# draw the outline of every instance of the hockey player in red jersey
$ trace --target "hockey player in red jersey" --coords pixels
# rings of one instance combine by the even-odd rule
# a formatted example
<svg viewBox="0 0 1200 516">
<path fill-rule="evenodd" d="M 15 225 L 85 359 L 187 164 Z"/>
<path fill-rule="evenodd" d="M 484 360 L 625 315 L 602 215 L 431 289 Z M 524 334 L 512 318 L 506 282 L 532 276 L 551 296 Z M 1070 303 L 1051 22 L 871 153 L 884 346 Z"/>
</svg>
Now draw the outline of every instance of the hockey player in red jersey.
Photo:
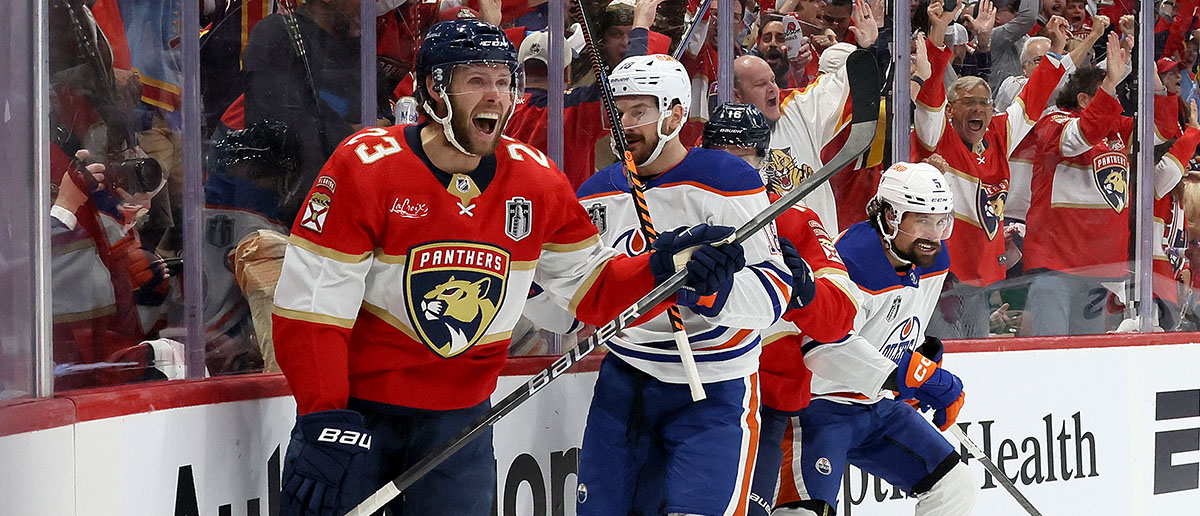
<svg viewBox="0 0 1200 516">
<path fill-rule="evenodd" d="M 1027 306 L 1034 315 L 1032 330 L 1035 335 L 1096 334 L 1106 331 L 1102 305 L 1095 304 L 1107 290 L 1100 282 L 1120 279 L 1129 273 L 1129 148 L 1135 119 L 1122 115 L 1122 106 L 1115 97 L 1116 86 L 1127 76 L 1130 51 L 1121 47 L 1119 37 L 1110 33 L 1106 69 L 1087 67 L 1076 70 L 1055 101 L 1059 109 L 1044 116 L 1034 128 L 1033 137 L 1039 144 L 1031 184 L 1032 191 L 1023 259 L 1026 272 L 1040 273 L 1031 281 Z M 1182 175 L 1182 167 L 1172 151 L 1158 161 L 1155 168 L 1156 196 L 1166 195 Z M 1156 134 L 1178 133 L 1178 118 L 1158 116 L 1164 110 L 1177 111 L 1177 105 L 1155 101 Z M 1191 145 L 1194 150 L 1195 140 L 1181 137 L 1175 146 Z"/>
<path fill-rule="evenodd" d="M 716 291 L 744 262 L 739 245 L 709 246 L 699 232 L 664 233 L 665 243 L 643 257 L 624 257 L 599 243 L 597 232 L 560 172 L 541 152 L 501 135 L 520 89 L 515 47 L 498 28 L 474 18 L 437 23 L 428 33 L 417 56 L 417 98 L 433 123 L 362 130 L 339 144 L 310 191 L 292 233 L 275 297 L 274 336 L 278 361 L 297 401 L 299 413 L 285 459 L 280 514 L 340 514 L 437 448 L 486 411 L 532 280 L 558 296 L 581 321 L 602 325 L 674 272 L 675 251 L 694 246 L 686 287 L 703 292 Z M 421 479 L 387 507 L 396 515 L 486 516 L 494 510 L 495 465 L 489 429 Z"/>
<path fill-rule="evenodd" d="M 803 350 L 820 342 L 831 342 L 843 339 L 852 328 L 858 305 L 851 292 L 856 288 L 818 216 L 801 203 L 794 206 L 775 221 L 785 262 L 792 273 L 792 292 L 788 308 L 779 321 L 763 332 L 763 346 L 759 368 L 762 398 L 760 440 L 747 514 L 768 516 L 773 506 L 783 458 L 781 446 L 788 428 L 789 418 L 808 405 L 811 395 L 811 374 L 804 361 Z M 751 104 L 727 103 L 718 107 L 705 125 L 702 144 L 707 148 L 724 150 L 741 157 L 757 169 L 766 154 L 770 136 L 770 127 L 764 115 Z M 785 190 L 777 180 L 767 183 L 769 201 L 776 202 Z"/>
<path fill-rule="evenodd" d="M 945 180 L 955 195 L 955 217 L 963 222 L 947 244 L 952 266 L 947 285 L 957 302 L 952 310 L 939 311 L 930 323 L 929 333 L 942 338 L 978 338 L 987 336 L 989 327 L 988 287 L 1006 277 L 1004 221 L 1004 208 L 1009 188 L 1009 157 L 1045 109 L 1052 93 L 1062 78 L 1074 68 L 1070 60 L 1043 59 L 1013 103 L 1004 112 L 993 116 L 990 88 L 985 80 L 974 76 L 959 77 L 948 90 L 944 85 L 944 75 L 953 56 L 951 49 L 942 44 L 947 27 L 953 20 L 954 11 L 944 11 L 941 1 L 934 1 L 928 8 L 931 30 L 925 43 L 932 73 L 919 90 L 914 118 L 913 161 L 924 160 L 937 153 L 945 162 Z"/>
</svg>

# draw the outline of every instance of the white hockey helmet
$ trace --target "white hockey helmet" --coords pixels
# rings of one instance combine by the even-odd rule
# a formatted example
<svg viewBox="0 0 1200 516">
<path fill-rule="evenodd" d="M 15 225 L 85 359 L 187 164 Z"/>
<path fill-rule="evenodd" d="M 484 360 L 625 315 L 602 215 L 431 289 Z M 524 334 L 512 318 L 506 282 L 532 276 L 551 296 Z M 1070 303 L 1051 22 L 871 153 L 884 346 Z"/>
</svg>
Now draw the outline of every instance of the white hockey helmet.
<svg viewBox="0 0 1200 516">
<path fill-rule="evenodd" d="M 950 237 L 954 218 L 953 196 L 940 170 L 928 163 L 917 163 L 897 162 L 882 173 L 877 192 L 868 211 L 882 210 L 885 203 L 892 209 L 893 217 L 888 218 L 893 224 L 893 228 L 881 227 L 879 229 L 889 244 L 899 230 L 899 225 L 906 213 L 945 215 L 944 222 L 937 226 L 939 240 L 944 240 Z"/>
<path fill-rule="evenodd" d="M 628 57 L 619 63 L 610 76 L 609 80 L 614 97 L 645 95 L 655 97 L 658 101 L 659 117 L 656 123 L 659 140 L 658 144 L 648 159 L 637 165 L 642 166 L 653 162 L 660 154 L 666 142 L 677 137 L 683 126 L 682 122 L 671 134 L 662 134 L 662 122 L 670 117 L 672 105 L 678 102 L 683 108 L 683 123 L 687 121 L 691 102 L 691 83 L 688 72 L 679 61 L 667 55 L 659 54 L 653 54 Z"/>
</svg>

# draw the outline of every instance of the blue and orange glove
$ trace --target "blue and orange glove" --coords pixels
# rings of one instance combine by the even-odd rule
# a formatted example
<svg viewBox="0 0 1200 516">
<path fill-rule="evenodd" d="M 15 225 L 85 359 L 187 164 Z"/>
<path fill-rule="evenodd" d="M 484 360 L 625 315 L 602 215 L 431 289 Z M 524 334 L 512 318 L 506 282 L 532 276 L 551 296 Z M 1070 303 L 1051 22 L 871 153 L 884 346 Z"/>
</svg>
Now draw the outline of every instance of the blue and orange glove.
<svg viewBox="0 0 1200 516">
<path fill-rule="evenodd" d="M 962 382 L 958 377 L 942 368 L 934 361 L 926 357 L 919 351 L 906 351 L 900 360 L 895 379 L 898 397 L 905 400 L 915 399 L 918 403 L 934 409 L 934 424 L 943 431 L 947 430 L 955 421 L 965 401 Z"/>
</svg>

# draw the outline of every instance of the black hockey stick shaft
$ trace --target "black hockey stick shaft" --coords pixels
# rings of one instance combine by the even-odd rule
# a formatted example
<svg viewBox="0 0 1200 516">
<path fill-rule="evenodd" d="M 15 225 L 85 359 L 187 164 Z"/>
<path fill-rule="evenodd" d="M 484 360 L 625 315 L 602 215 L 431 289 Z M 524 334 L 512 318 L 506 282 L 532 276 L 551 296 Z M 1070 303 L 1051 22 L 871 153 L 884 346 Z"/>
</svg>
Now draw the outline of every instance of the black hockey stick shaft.
<svg viewBox="0 0 1200 516">
<path fill-rule="evenodd" d="M 573 6 L 573 11 L 580 25 L 585 44 L 610 125 L 611 136 L 622 163 L 623 171 L 629 182 L 635 210 L 648 249 L 657 238 L 658 234 L 654 227 L 645 196 L 645 184 L 641 179 L 626 140 L 620 114 L 615 105 L 615 101 L 602 58 L 591 34 L 585 10 L 580 0 L 576 0 Z M 681 357 L 681 364 L 684 369 L 693 400 L 698 401 L 704 400 L 706 396 L 681 316 L 677 306 L 671 306 L 667 312 L 672 328 L 673 337 Z M 661 117 L 655 125 L 661 124 Z"/>
<path fill-rule="evenodd" d="M 685 32 L 675 50 L 671 55 L 677 60 L 681 58 L 687 47 L 689 39 L 706 12 L 712 0 L 704 0 L 702 4 L 697 8 L 694 18 Z"/>
<path fill-rule="evenodd" d="M 951 425 L 949 430 L 967 449 L 1004 488 L 1017 502 L 1024 509 L 1032 516 L 1041 516 L 1041 514 L 1023 494 L 1018 490 L 1013 482 L 1006 475 L 974 441 L 969 438 L 958 425 Z"/>
<path fill-rule="evenodd" d="M 321 114 L 321 102 L 318 90 L 315 85 L 314 77 L 306 49 L 297 20 L 297 6 L 289 2 L 281 1 L 279 5 L 284 10 L 283 15 L 285 19 L 285 27 L 292 39 L 294 53 L 300 58 L 305 72 L 307 84 L 315 111 L 314 115 L 322 148 L 323 155 L 328 156 L 332 154 L 333 150 L 328 139 L 325 128 L 324 120 Z"/>
<path fill-rule="evenodd" d="M 530 380 L 497 403 L 486 413 L 448 442 L 378 490 L 352 510 L 345 516 L 368 516 L 382 507 L 479 435 L 525 402 L 643 314 L 665 300 L 682 286 L 686 279 L 686 270 L 680 270 L 610 322 L 598 328 L 595 333 L 558 358 L 547 368 L 534 375 Z M 860 77 L 852 77 L 851 95 L 855 101 L 850 132 L 842 149 L 811 177 L 773 203 L 769 207 L 736 230 L 728 241 L 740 243 L 764 227 L 830 178 L 833 174 L 847 166 L 869 149 L 874 137 L 879 107 L 879 78 L 873 57 L 868 52 L 859 50 L 849 56 L 846 67 L 866 67 Z"/>
</svg>

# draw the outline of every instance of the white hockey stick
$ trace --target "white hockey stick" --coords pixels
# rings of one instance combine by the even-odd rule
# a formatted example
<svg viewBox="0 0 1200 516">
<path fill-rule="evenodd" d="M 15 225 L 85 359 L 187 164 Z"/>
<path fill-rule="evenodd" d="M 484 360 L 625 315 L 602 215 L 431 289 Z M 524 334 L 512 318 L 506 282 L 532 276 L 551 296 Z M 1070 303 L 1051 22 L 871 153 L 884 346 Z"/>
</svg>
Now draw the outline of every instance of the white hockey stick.
<svg viewBox="0 0 1200 516">
<path fill-rule="evenodd" d="M 966 435 L 957 424 L 951 424 L 949 431 L 957 440 L 966 447 L 970 454 L 982 463 L 987 471 L 994 477 L 1028 514 L 1032 516 L 1041 516 L 1041 514 L 1023 494 L 1017 489 L 1015 485 L 997 465 L 985 454 L 983 450 Z"/>
</svg>

